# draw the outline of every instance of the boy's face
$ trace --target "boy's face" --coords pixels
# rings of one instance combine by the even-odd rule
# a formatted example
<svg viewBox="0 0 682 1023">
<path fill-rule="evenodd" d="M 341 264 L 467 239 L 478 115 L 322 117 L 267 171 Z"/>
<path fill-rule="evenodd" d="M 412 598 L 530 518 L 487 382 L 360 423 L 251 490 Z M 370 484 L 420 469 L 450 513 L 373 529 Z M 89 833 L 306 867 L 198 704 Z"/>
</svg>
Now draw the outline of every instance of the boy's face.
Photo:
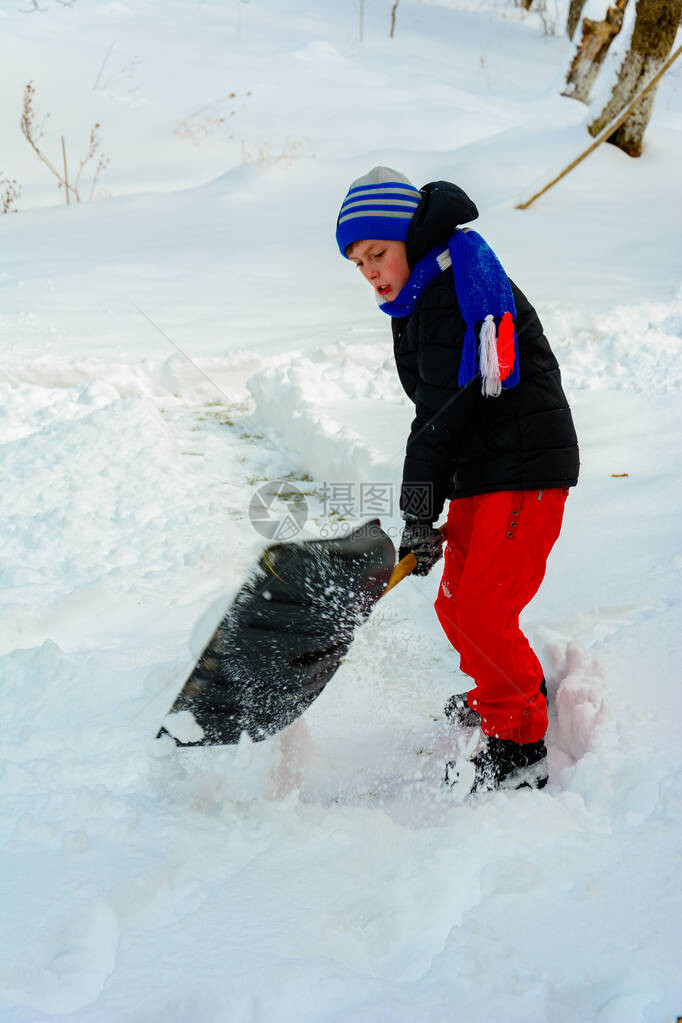
<svg viewBox="0 0 682 1023">
<path fill-rule="evenodd" d="M 410 274 L 410 269 L 407 261 L 405 243 L 401 241 L 373 239 L 354 242 L 347 251 L 347 256 L 360 270 L 362 274 L 375 290 L 381 303 L 394 300 L 408 281 Z"/>
</svg>

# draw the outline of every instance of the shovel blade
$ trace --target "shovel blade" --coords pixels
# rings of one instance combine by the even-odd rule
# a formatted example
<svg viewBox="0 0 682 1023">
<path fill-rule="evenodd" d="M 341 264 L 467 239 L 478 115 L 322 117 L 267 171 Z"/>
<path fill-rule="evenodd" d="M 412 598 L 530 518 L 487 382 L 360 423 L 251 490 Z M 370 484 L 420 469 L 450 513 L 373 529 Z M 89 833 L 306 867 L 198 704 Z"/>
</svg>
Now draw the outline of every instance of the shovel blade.
<svg viewBox="0 0 682 1023">
<path fill-rule="evenodd" d="M 377 520 L 370 521 L 343 538 L 274 545 L 265 550 L 255 575 L 238 592 L 173 705 L 158 735 L 170 734 L 178 745 L 236 744 L 244 731 L 256 742 L 271 736 L 298 718 L 321 693 L 348 650 L 357 626 L 365 620 L 386 588 L 395 562 L 395 548 Z M 173 715 L 188 710 L 203 736 L 183 741 L 184 728 L 174 728 Z"/>
</svg>

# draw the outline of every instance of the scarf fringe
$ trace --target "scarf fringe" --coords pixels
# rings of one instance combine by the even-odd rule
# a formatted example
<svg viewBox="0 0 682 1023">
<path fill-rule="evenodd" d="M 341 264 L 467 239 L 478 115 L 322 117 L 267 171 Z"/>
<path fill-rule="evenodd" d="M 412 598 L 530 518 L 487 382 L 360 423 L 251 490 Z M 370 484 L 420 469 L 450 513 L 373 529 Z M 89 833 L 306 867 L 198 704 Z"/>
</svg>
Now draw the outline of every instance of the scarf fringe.
<svg viewBox="0 0 682 1023">
<path fill-rule="evenodd" d="M 498 397 L 501 392 L 502 387 L 500 362 L 498 355 L 498 340 L 494 318 L 491 314 L 488 314 L 483 322 L 480 332 L 480 373 L 482 382 L 481 391 L 484 396 Z"/>
<path fill-rule="evenodd" d="M 500 378 L 503 381 L 507 379 L 512 371 L 515 361 L 515 328 L 513 319 L 510 312 L 505 312 L 502 317 L 498 330 L 498 351 Z"/>
<path fill-rule="evenodd" d="M 506 311 L 497 329 L 492 314 L 487 314 L 482 323 L 477 343 L 473 328 L 467 328 L 458 378 L 458 386 L 467 386 L 479 375 L 481 379 L 481 393 L 486 397 L 499 397 L 503 388 L 510 389 L 516 386 L 520 380 L 518 352 L 518 344 L 512 314 Z M 478 346 L 478 366 L 476 362 L 476 352 Z"/>
</svg>

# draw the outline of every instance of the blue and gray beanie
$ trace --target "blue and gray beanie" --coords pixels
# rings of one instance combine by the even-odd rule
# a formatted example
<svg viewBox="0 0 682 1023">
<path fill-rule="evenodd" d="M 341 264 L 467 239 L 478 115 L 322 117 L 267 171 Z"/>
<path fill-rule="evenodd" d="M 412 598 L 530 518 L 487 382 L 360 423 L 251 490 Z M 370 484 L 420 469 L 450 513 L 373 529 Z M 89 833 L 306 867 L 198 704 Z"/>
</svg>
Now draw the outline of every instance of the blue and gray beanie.
<svg viewBox="0 0 682 1023">
<path fill-rule="evenodd" d="M 350 187 L 341 207 L 337 223 L 336 238 L 341 254 L 345 256 L 347 247 L 355 242 L 370 239 L 405 241 L 411 219 L 422 198 L 420 191 L 402 174 L 389 168 L 377 166 L 368 173 L 354 181 Z"/>
</svg>

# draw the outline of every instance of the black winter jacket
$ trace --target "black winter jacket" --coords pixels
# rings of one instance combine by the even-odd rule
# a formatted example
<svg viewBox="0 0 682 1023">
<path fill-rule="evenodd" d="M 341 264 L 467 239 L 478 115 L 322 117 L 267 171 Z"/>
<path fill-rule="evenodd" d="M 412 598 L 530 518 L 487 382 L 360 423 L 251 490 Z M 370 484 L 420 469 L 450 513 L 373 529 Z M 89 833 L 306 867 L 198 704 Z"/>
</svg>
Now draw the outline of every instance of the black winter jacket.
<svg viewBox="0 0 682 1023">
<path fill-rule="evenodd" d="M 409 317 L 392 319 L 394 353 L 401 384 L 416 406 L 416 413 L 407 442 L 400 504 L 401 510 L 431 522 L 439 516 L 446 497 L 457 498 L 504 490 L 563 488 L 576 485 L 579 467 L 578 444 L 571 414 L 561 383 L 560 371 L 533 306 L 512 282 L 517 311 L 516 328 L 519 349 L 520 383 L 496 397 L 483 397 L 479 377 L 464 389 L 457 382 L 466 326 L 457 299 L 450 268 L 435 278 L 426 288 Z M 406 242 L 410 269 L 433 247 L 446 244 L 456 226 L 477 218 L 477 208 L 460 188 L 448 182 L 434 182 L 421 189 L 423 198 L 412 219 Z"/>
</svg>

